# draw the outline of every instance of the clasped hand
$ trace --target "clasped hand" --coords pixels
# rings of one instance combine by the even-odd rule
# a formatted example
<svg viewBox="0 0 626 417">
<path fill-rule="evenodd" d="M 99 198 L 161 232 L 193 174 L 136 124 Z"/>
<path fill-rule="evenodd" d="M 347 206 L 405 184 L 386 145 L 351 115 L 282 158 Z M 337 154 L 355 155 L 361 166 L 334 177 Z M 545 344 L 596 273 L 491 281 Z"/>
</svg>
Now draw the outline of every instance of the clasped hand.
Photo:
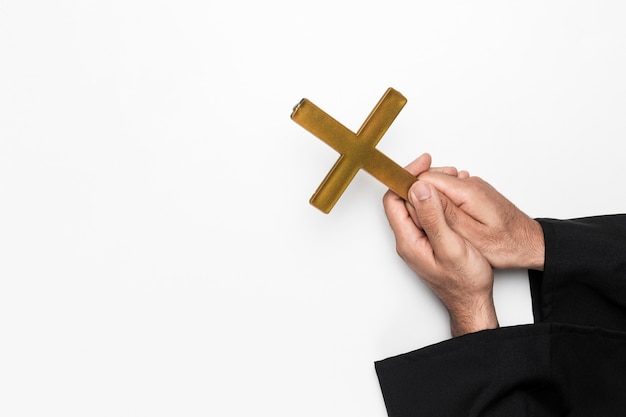
<svg viewBox="0 0 626 417">
<path fill-rule="evenodd" d="M 449 312 L 452 336 L 498 327 L 498 323 L 493 300 L 493 268 L 543 268 L 543 233 L 540 224 L 529 217 L 482 179 L 470 176 L 466 171 L 457 171 L 454 167 L 432 168 L 430 154 L 423 154 L 405 168 L 418 178 L 409 191 L 409 200 L 405 201 L 395 193 L 388 191 L 383 198 L 385 211 L 396 240 L 396 251 L 407 264 L 438 296 Z"/>
</svg>

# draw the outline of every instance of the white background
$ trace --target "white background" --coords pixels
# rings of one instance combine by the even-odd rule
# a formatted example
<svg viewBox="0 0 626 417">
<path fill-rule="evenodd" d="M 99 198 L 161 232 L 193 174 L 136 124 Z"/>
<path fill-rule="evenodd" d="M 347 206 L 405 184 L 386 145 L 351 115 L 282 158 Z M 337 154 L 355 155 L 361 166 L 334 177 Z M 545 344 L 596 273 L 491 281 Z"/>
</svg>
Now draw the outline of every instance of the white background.
<svg viewBox="0 0 626 417">
<path fill-rule="evenodd" d="M 328 216 L 307 203 L 338 155 L 288 118 L 294 105 L 305 96 L 355 131 L 388 87 L 394 87 L 410 100 L 378 147 L 403 166 L 425 151 L 432 154 L 435 165 L 454 165 L 486 179 L 531 216 L 564 218 L 625 211 L 622 143 L 626 133 L 626 5 L 619 1 L 261 1 L 56 1 L 0 0 L 0 416 L 386 416 L 373 362 L 449 338 L 446 312 L 397 256 L 381 202 L 385 186 L 361 172 Z M 497 274 L 496 302 L 502 326 L 532 322 L 525 270 Z"/>
</svg>

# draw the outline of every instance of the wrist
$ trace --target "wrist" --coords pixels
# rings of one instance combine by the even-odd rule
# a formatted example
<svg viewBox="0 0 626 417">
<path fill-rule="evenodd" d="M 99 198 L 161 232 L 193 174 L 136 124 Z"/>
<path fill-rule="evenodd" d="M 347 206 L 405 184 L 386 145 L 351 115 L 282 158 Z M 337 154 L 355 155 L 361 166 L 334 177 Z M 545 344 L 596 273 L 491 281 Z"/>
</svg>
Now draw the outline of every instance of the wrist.
<svg viewBox="0 0 626 417">
<path fill-rule="evenodd" d="M 525 236 L 524 240 L 525 244 L 524 256 L 521 262 L 521 267 L 526 269 L 543 270 L 545 261 L 545 246 L 543 229 L 540 223 L 533 219 L 529 219 L 528 225 L 525 231 Z"/>
<path fill-rule="evenodd" d="M 485 330 L 498 328 L 499 326 L 492 293 L 485 296 L 467 300 L 463 305 L 448 307 L 448 311 L 450 316 L 450 323 L 451 333 L 453 337 L 457 337 L 466 334 Z"/>
</svg>

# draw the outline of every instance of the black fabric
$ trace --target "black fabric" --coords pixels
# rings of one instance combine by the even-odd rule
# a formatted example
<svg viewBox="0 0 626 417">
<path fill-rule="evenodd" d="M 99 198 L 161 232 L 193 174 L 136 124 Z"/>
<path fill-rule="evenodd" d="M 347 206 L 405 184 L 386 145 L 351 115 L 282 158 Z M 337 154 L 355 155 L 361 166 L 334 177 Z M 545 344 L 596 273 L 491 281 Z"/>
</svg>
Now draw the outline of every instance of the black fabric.
<svg viewBox="0 0 626 417">
<path fill-rule="evenodd" d="M 534 316 L 536 324 L 503 328 L 474 333 L 381 361 L 375 365 L 389 417 L 438 416 L 626 416 L 626 214 L 569 220 L 538 219 L 544 230 L 546 257 L 544 272 L 529 271 Z"/>
<path fill-rule="evenodd" d="M 538 219 L 543 228 L 546 249 L 544 271 L 529 271 L 530 282 L 535 322 L 556 322 L 605 328 L 626 331 L 626 215 L 612 215 L 568 220 Z"/>
<path fill-rule="evenodd" d="M 586 327 L 550 323 L 505 328 L 474 333 L 409 353 L 377 362 L 376 367 L 389 417 L 428 416 L 466 416 L 473 417 L 510 416 L 561 416 L 578 417 L 626 415 L 626 337 L 624 333 Z"/>
</svg>

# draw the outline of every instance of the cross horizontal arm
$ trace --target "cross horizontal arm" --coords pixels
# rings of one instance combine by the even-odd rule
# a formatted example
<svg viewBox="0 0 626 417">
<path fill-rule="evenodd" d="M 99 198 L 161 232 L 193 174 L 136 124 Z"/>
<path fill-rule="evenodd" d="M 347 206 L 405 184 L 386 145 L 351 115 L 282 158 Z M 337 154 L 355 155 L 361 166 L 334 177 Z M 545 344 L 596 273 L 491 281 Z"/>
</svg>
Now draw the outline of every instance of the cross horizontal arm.
<svg viewBox="0 0 626 417">
<path fill-rule="evenodd" d="M 291 117 L 294 121 L 334 149 L 341 154 L 345 154 L 351 150 L 356 144 L 356 135 L 346 127 L 333 118 L 307 99 L 305 98 L 298 103 L 293 110 Z"/>
</svg>

